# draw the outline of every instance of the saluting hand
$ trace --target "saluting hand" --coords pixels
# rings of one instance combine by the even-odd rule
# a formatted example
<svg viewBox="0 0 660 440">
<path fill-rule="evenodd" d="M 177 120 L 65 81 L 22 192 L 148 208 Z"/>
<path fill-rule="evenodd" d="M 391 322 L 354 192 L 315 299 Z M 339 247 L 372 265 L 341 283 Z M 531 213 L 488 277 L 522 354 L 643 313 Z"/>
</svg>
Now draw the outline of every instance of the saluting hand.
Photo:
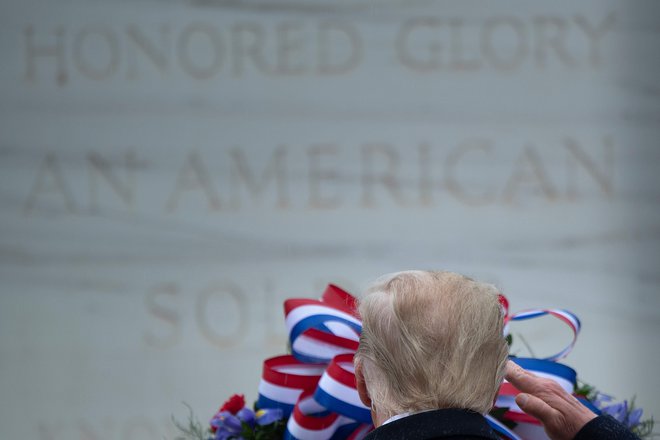
<svg viewBox="0 0 660 440">
<path fill-rule="evenodd" d="M 540 420 L 548 436 L 553 440 L 570 440 L 591 420 L 597 416 L 593 412 L 583 405 L 573 396 L 565 391 L 561 386 L 551 379 L 541 378 L 523 369 L 512 361 L 508 361 L 506 368 L 506 379 L 514 386 L 522 392 L 516 396 L 515 401 L 524 412 Z"/>
</svg>

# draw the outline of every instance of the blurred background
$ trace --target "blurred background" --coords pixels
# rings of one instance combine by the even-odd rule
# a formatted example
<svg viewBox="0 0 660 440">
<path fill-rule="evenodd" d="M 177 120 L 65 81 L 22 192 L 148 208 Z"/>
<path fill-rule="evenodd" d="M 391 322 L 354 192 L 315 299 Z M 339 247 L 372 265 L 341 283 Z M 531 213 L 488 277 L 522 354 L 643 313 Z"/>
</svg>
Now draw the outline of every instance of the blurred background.
<svg viewBox="0 0 660 440">
<path fill-rule="evenodd" d="M 453 270 L 496 284 L 509 296 L 512 311 L 533 307 L 570 309 L 582 319 L 583 333 L 566 361 L 585 381 L 622 400 L 636 395 L 646 414 L 660 417 L 660 382 L 658 378 L 660 319 L 660 174 L 660 8 L 656 1 L 523 1 L 157 0 L 0 0 L 0 432 L 3 438 L 124 440 L 173 438 L 170 416 L 186 419 L 188 402 L 203 421 L 233 392 L 256 398 L 262 359 L 287 351 L 282 302 L 287 297 L 318 297 L 331 281 L 358 295 L 367 282 L 384 273 L 412 268 Z M 570 342 L 570 332 L 558 322 L 541 320 L 512 327 L 516 353 L 542 356 L 554 353 Z"/>
</svg>

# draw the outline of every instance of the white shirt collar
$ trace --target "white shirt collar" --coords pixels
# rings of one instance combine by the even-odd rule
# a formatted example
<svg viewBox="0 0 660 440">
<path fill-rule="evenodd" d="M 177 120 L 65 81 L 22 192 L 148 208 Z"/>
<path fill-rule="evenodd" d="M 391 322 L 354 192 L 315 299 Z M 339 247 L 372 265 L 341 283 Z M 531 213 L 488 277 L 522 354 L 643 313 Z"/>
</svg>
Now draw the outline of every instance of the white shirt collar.
<svg viewBox="0 0 660 440">
<path fill-rule="evenodd" d="M 429 411 L 431 411 L 434 409 L 426 409 L 428 410 L 424 410 L 415 412 L 407 412 L 395 415 L 391 417 L 384 421 L 381 425 L 382 426 L 394 421 L 413 415 Z"/>
</svg>

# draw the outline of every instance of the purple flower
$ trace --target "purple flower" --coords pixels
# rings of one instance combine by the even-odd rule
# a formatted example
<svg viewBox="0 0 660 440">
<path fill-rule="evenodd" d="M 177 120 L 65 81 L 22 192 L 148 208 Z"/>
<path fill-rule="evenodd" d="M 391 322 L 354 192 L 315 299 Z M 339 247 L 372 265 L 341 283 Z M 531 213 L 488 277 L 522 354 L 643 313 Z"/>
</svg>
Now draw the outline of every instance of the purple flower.
<svg viewBox="0 0 660 440">
<path fill-rule="evenodd" d="M 592 403 L 599 409 L 603 409 L 603 407 L 607 406 L 607 403 L 611 402 L 614 400 L 612 396 L 602 393 L 598 392 L 595 398 Z"/>
<path fill-rule="evenodd" d="M 227 411 L 221 411 L 214 416 L 210 422 L 212 427 L 216 428 L 215 436 L 215 440 L 226 440 L 230 438 L 242 439 L 240 435 L 242 431 L 242 427 L 241 420 L 236 416 Z"/>
<path fill-rule="evenodd" d="M 256 420 L 257 424 L 261 426 L 268 425 L 277 421 L 283 418 L 283 411 L 280 409 L 262 409 L 256 412 Z"/>
<path fill-rule="evenodd" d="M 252 428 L 254 427 L 255 423 L 255 415 L 253 411 L 247 408 L 242 408 L 244 409 L 239 410 L 236 415 L 241 422 L 245 423 L 251 427 Z"/>
<path fill-rule="evenodd" d="M 643 409 L 641 408 L 637 408 L 633 410 L 628 414 L 628 427 L 631 428 L 639 424 L 640 422 L 641 417 L 643 413 Z"/>
<path fill-rule="evenodd" d="M 216 433 L 214 439 L 212 440 L 225 440 L 234 439 L 239 438 L 237 439 L 242 439 L 242 437 L 237 437 L 236 434 L 227 431 L 223 429 L 219 429 Z"/>
<path fill-rule="evenodd" d="M 594 404 L 605 414 L 609 415 L 625 425 L 629 428 L 633 428 L 639 424 L 644 410 L 641 408 L 637 408 L 633 409 L 634 406 L 629 406 L 627 401 L 625 401 L 608 405 L 604 403 L 613 401 L 613 397 L 599 393 L 594 400 Z"/>
<path fill-rule="evenodd" d="M 603 407 L 602 409 L 603 413 L 607 414 L 611 416 L 618 421 L 622 423 L 626 422 L 628 412 L 628 408 L 627 401 L 623 401 L 623 402 Z"/>
</svg>

